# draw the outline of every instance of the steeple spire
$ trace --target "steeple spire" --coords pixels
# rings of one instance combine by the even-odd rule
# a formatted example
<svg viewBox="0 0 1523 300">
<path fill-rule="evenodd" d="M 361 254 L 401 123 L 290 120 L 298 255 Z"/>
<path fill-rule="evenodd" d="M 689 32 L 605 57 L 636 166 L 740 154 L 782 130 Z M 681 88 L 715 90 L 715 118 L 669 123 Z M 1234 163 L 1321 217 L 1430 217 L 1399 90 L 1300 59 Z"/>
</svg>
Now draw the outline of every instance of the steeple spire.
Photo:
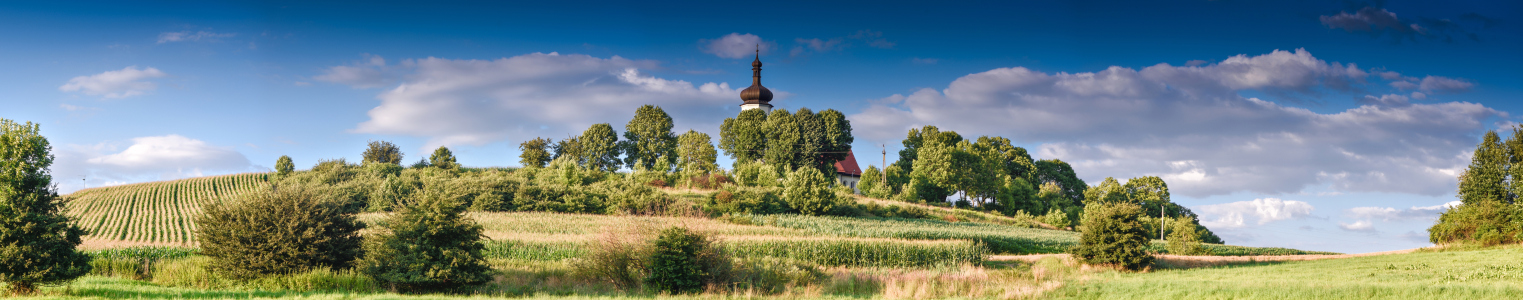
<svg viewBox="0 0 1523 300">
<path fill-rule="evenodd" d="M 768 89 L 762 86 L 760 81 L 762 64 L 759 59 L 759 43 L 757 46 L 755 58 L 752 63 L 753 69 L 753 82 L 751 86 L 741 91 L 740 96 L 744 102 L 742 105 L 743 109 L 762 108 L 769 111 L 772 106 L 769 103 L 773 96 L 772 92 Z"/>
</svg>

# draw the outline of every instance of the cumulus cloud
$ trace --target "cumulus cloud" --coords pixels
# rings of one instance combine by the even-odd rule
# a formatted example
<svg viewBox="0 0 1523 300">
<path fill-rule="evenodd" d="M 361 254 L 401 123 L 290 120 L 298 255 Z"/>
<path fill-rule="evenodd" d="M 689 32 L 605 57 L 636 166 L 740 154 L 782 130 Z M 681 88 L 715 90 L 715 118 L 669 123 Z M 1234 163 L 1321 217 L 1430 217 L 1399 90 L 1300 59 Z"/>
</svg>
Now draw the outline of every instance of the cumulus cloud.
<svg viewBox="0 0 1523 300">
<path fill-rule="evenodd" d="M 1362 105 L 1371 105 L 1393 107 L 1402 107 L 1410 105 L 1408 96 L 1393 94 L 1388 94 L 1386 95 L 1382 95 L 1378 97 L 1371 95 L 1367 95 L 1359 99 L 1358 103 Z"/>
<path fill-rule="evenodd" d="M 758 36 L 749 33 L 745 34 L 732 33 L 716 39 L 708 40 L 700 40 L 700 44 L 703 52 L 715 55 L 722 58 L 729 58 L 734 59 L 751 57 L 759 50 L 764 54 L 771 51 L 775 47 L 775 43 L 764 41 Z"/>
<path fill-rule="evenodd" d="M 1376 232 L 1373 223 L 1369 222 L 1371 221 L 1362 220 L 1351 223 L 1344 223 L 1340 222 L 1339 227 L 1344 230 L 1349 231 L 1357 232 L 1372 233 Z"/>
<path fill-rule="evenodd" d="M 1305 186 L 1330 184 L 1340 192 L 1382 191 L 1434 195 L 1453 192 L 1458 170 L 1469 160 L 1466 156 L 1478 133 L 1492 123 L 1487 121 L 1508 114 L 1479 104 L 1461 102 L 1412 104 L 1392 95 L 1365 99 L 1382 105 L 1367 105 L 1338 112 L 1322 113 L 1240 95 L 1244 91 L 1314 93 L 1319 90 L 1365 84 L 1370 74 L 1353 65 L 1322 61 L 1301 49 L 1251 56 L 1237 55 L 1213 64 L 1194 66 L 1153 65 L 1139 70 L 1115 66 L 1097 72 L 1047 73 L 1020 67 L 994 69 L 957 78 L 944 90 L 920 89 L 908 95 L 894 95 L 874 101 L 860 113 L 849 116 L 859 139 L 897 141 L 909 129 L 930 124 L 968 136 L 1001 135 L 1022 143 L 1039 143 L 1034 156 L 1067 160 L 1087 180 L 1114 177 L 1160 176 L 1169 182 L 1173 193 L 1199 197 L 1245 191 L 1275 194 L 1300 192 Z"/>
<path fill-rule="evenodd" d="M 1197 206 L 1191 209 L 1201 216 L 1201 224 L 1208 227 L 1229 229 L 1246 227 L 1250 223 L 1261 225 L 1276 221 L 1306 217 L 1314 210 L 1313 206 L 1307 202 L 1274 198 L 1262 198 L 1249 201 L 1241 201 L 1221 204 Z"/>
<path fill-rule="evenodd" d="M 127 183 L 265 170 L 250 163 L 246 156 L 232 148 L 213 145 L 200 140 L 172 134 L 170 135 L 132 138 L 132 144 L 122 149 L 110 143 L 91 145 L 65 145 L 55 150 L 57 156 L 52 171 L 56 178 L 80 179 L 87 175 L 93 186 L 98 186 L 108 182 Z M 67 192 L 79 189 L 80 185 L 60 182 L 60 189 Z"/>
<path fill-rule="evenodd" d="M 202 30 L 204 31 L 194 31 L 164 32 L 159 34 L 157 41 L 158 44 L 170 43 L 171 42 L 194 41 L 208 40 L 209 41 L 236 36 L 236 33 L 220 33 Z"/>
<path fill-rule="evenodd" d="M 429 58 L 408 62 L 411 66 L 404 81 L 378 95 L 379 105 L 368 112 L 370 119 L 357 125 L 354 131 L 361 133 L 409 135 L 429 138 L 428 147 L 462 144 L 478 145 L 508 139 L 524 139 L 539 136 L 559 138 L 580 132 L 592 124 L 607 122 L 622 130 L 623 124 L 641 104 L 659 105 L 674 118 L 675 130 L 703 129 L 716 129 L 725 116 L 734 116 L 739 91 L 724 83 L 695 84 L 686 81 L 665 79 L 642 73 L 641 69 L 656 68 L 656 62 L 625 59 L 621 57 L 602 58 L 580 55 L 534 53 L 495 60 L 461 60 Z"/>
<path fill-rule="evenodd" d="M 1470 90 L 1475 84 L 1463 80 L 1436 76 L 1425 76 L 1418 85 L 1418 88 L 1424 92 L 1465 92 Z"/>
<path fill-rule="evenodd" d="M 168 74 L 152 67 L 140 69 L 135 66 L 130 66 L 121 70 L 107 71 L 99 74 L 74 77 L 58 88 L 62 92 L 81 92 L 87 95 L 100 96 L 107 98 L 122 98 L 143 95 L 156 89 L 157 85 L 149 79 L 169 76 Z"/>
</svg>

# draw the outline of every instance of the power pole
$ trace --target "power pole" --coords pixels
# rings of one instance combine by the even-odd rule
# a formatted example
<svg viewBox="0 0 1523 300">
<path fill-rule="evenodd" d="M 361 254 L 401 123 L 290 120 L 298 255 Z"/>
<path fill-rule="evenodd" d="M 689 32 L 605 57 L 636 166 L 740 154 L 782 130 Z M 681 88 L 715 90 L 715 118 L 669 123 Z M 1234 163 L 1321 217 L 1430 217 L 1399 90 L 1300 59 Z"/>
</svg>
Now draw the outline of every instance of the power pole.
<svg viewBox="0 0 1523 300">
<path fill-rule="evenodd" d="M 1160 206 L 1160 240 L 1165 241 L 1166 243 L 1166 239 L 1164 235 L 1164 227 L 1165 229 L 1164 222 L 1165 212 L 1164 207 L 1166 206 L 1161 201 Z"/>
<path fill-rule="evenodd" d="M 886 144 L 880 144 L 880 148 L 882 148 L 883 161 L 881 167 L 883 172 L 880 172 L 881 177 L 881 182 L 886 186 L 887 183 L 886 178 Z"/>
</svg>

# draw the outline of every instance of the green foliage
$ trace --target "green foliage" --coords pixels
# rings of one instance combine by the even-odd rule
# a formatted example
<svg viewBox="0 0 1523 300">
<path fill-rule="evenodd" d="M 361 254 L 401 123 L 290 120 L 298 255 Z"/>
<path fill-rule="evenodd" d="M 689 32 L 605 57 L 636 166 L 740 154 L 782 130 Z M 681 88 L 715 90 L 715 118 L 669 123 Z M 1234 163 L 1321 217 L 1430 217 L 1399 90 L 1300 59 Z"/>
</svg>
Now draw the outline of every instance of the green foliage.
<svg viewBox="0 0 1523 300">
<path fill-rule="evenodd" d="M 284 176 L 288 175 L 294 171 L 294 164 L 292 160 L 289 156 L 282 155 L 275 164 L 276 173 L 280 176 Z"/>
<path fill-rule="evenodd" d="M 701 291 L 707 283 L 718 283 L 723 279 L 728 279 L 731 263 L 729 257 L 705 235 L 691 231 L 683 227 L 672 227 L 661 231 L 657 239 L 653 241 L 646 265 L 648 269 L 644 282 L 649 288 L 666 293 L 689 293 Z"/>
<path fill-rule="evenodd" d="M 441 146 L 435 150 L 429 159 L 429 166 L 441 169 L 451 170 L 458 169 L 459 165 L 456 161 L 455 157 L 447 147 Z"/>
<path fill-rule="evenodd" d="M 362 154 L 362 164 L 375 163 L 387 163 L 399 165 L 402 163 L 403 155 L 398 146 L 388 141 L 370 141 L 367 148 Z"/>
<path fill-rule="evenodd" d="M 1042 217 L 1042 222 L 1054 226 L 1061 230 L 1073 226 L 1071 219 L 1067 213 L 1057 209 L 1051 209 L 1047 214 Z"/>
<path fill-rule="evenodd" d="M 933 143 L 920 146 L 916 158 L 913 162 L 913 168 L 910 176 L 920 183 L 915 189 L 918 193 L 917 198 L 930 202 L 943 202 L 956 191 L 957 186 L 963 179 L 961 175 L 964 175 L 956 170 L 958 151 L 955 145 L 945 145 Z"/>
<path fill-rule="evenodd" d="M 536 139 L 526 141 L 520 144 L 519 148 L 521 152 L 520 159 L 520 164 L 526 167 L 544 167 L 549 163 L 552 158 L 549 151 L 550 140 L 543 138 L 534 138 Z"/>
<path fill-rule="evenodd" d="M 827 178 L 816 169 L 812 168 L 800 168 L 789 175 L 783 190 L 783 197 L 795 211 L 808 215 L 820 215 L 828 213 L 837 206 L 842 204 L 842 200 L 829 188 L 834 181 Z"/>
<path fill-rule="evenodd" d="M 781 186 L 786 175 L 779 171 L 777 167 L 757 160 L 748 162 L 736 162 L 735 169 L 733 172 L 735 182 L 741 185 L 750 186 Z"/>
<path fill-rule="evenodd" d="M 1053 203 L 1048 205 L 1057 205 L 1065 207 L 1082 205 L 1085 196 L 1085 192 L 1088 187 L 1084 181 L 1078 178 L 1069 164 L 1060 160 L 1054 159 L 1037 161 L 1034 165 L 1037 167 L 1036 182 L 1045 184 L 1049 182 L 1054 183 L 1059 187 L 1061 198 L 1055 198 L 1049 200 L 1060 200 L 1061 203 Z"/>
<path fill-rule="evenodd" d="M 584 168 L 606 172 L 612 172 L 618 170 L 621 165 L 620 158 L 621 150 L 618 144 L 618 136 L 609 123 L 601 123 L 593 125 L 583 132 L 579 139 L 582 160 L 581 164 Z"/>
<path fill-rule="evenodd" d="M 22 124 L 0 117 L 0 280 L 8 284 L 12 294 L 32 294 L 38 284 L 60 284 L 89 273 L 91 269 L 89 256 L 75 250 L 86 232 L 64 214 L 63 205 L 52 185 L 49 169 L 53 161 L 50 144 L 40 133 L 40 126 L 29 122 Z"/>
<path fill-rule="evenodd" d="M 792 113 L 785 110 L 775 110 L 768 114 L 765 130 L 767 144 L 762 161 L 784 172 L 792 172 L 797 166 L 797 153 L 802 152 L 800 148 L 805 142 L 802 132 Z"/>
<path fill-rule="evenodd" d="M 1167 225 L 1170 231 L 1167 237 L 1168 247 L 1169 253 L 1179 255 L 1204 255 L 1209 253 L 1205 248 L 1201 246 L 1201 232 L 1198 227 L 1196 220 L 1192 217 L 1182 217 L 1169 220 Z"/>
<path fill-rule="evenodd" d="M 875 166 L 869 166 L 869 168 L 863 172 L 861 179 L 858 183 L 857 187 L 861 194 L 871 198 L 887 199 L 892 197 L 892 190 L 885 181 L 884 173 Z"/>
<path fill-rule="evenodd" d="M 899 159 L 893 165 L 897 166 L 906 173 L 912 173 L 914 170 L 913 164 L 919 157 L 920 148 L 931 145 L 952 146 L 963 140 L 962 136 L 952 131 L 941 131 L 936 127 L 931 125 L 927 125 L 920 129 L 910 129 L 905 140 L 902 143 L 904 147 L 899 153 Z"/>
<path fill-rule="evenodd" d="M 921 268 L 952 267 L 983 262 L 988 254 L 987 248 L 977 242 L 958 240 L 906 242 L 889 240 L 844 239 L 759 239 L 734 241 L 726 244 L 726 249 L 738 257 L 758 258 L 763 257 L 785 258 L 825 266 L 893 268 Z"/>
<path fill-rule="evenodd" d="M 1104 204 L 1086 208 L 1086 214 L 1082 221 L 1083 230 L 1080 239 L 1080 245 L 1072 248 L 1068 252 L 1085 263 L 1114 265 L 1129 270 L 1140 270 L 1152 265 L 1153 257 L 1144 250 L 1149 243 L 1146 230 L 1138 219 L 1142 211 L 1138 205 L 1126 203 Z"/>
<path fill-rule="evenodd" d="M 725 119 L 720 128 L 719 148 L 738 163 L 755 161 L 763 158 L 768 145 L 767 121 L 768 116 L 765 111 L 759 109 L 743 110 L 737 117 Z"/>
<path fill-rule="evenodd" d="M 779 196 L 783 190 L 776 187 L 751 187 L 735 185 L 727 185 L 717 192 L 712 194 L 703 205 L 708 213 L 715 214 L 745 213 L 750 214 L 770 214 L 790 212 L 790 205 Z"/>
<path fill-rule="evenodd" d="M 717 171 L 718 167 L 716 163 L 717 155 L 716 149 L 711 142 L 711 138 L 707 134 L 691 130 L 678 137 L 678 144 L 677 153 L 679 158 L 677 162 L 677 167 L 684 172 L 693 171 L 699 173 L 707 173 Z"/>
<path fill-rule="evenodd" d="M 256 193 L 230 203 L 215 203 L 205 206 L 205 213 L 197 220 L 198 228 L 196 234 L 201 244 L 202 254 L 212 258 L 211 269 L 229 278 L 248 279 L 278 274 L 296 273 L 322 267 L 345 268 L 360 254 L 361 238 L 358 232 L 365 226 L 355 218 L 357 206 L 331 198 L 299 186 L 282 186 L 278 190 Z"/>
<path fill-rule="evenodd" d="M 1428 230 L 1430 234 L 1430 241 L 1436 244 L 1467 243 L 1474 243 L 1486 246 L 1523 242 L 1523 208 L 1515 204 L 1504 204 L 1491 201 L 1479 201 L 1473 204 L 1461 204 L 1442 213 L 1437 223 Z"/>
<path fill-rule="evenodd" d="M 483 227 L 462 215 L 466 207 L 448 198 L 429 195 L 416 205 L 406 207 L 379 223 L 383 231 L 366 239 L 364 257 L 358 264 L 360 269 L 380 283 L 401 291 L 426 291 L 449 290 L 486 283 L 493 279 L 484 258 Z"/>
<path fill-rule="evenodd" d="M 1471 165 L 1461 174 L 1458 195 L 1463 204 L 1475 204 L 1483 202 L 1504 203 L 1513 203 L 1507 190 L 1507 173 L 1510 159 L 1507 150 L 1495 132 L 1487 132 L 1475 151 L 1472 157 Z"/>
<path fill-rule="evenodd" d="M 676 162 L 676 153 L 677 139 L 672 130 L 673 125 L 672 118 L 659 107 L 651 105 L 643 105 L 637 109 L 634 117 L 626 126 L 624 150 L 627 154 L 626 163 L 632 169 L 648 169 L 666 172 L 670 169 L 657 169 L 658 163 L 664 162 L 669 166 Z"/>
</svg>

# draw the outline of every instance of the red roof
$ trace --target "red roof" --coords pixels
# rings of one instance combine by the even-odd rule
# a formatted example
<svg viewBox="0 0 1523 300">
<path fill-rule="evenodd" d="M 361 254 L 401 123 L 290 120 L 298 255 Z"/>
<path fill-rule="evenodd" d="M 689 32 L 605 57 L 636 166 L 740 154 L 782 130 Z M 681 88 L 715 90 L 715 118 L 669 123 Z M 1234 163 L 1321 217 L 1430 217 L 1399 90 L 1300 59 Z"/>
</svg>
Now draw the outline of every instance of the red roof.
<svg viewBox="0 0 1523 300">
<path fill-rule="evenodd" d="M 835 167 L 838 174 L 861 177 L 862 171 L 859 167 L 852 151 L 849 150 L 847 156 L 842 160 L 835 163 Z"/>
</svg>

